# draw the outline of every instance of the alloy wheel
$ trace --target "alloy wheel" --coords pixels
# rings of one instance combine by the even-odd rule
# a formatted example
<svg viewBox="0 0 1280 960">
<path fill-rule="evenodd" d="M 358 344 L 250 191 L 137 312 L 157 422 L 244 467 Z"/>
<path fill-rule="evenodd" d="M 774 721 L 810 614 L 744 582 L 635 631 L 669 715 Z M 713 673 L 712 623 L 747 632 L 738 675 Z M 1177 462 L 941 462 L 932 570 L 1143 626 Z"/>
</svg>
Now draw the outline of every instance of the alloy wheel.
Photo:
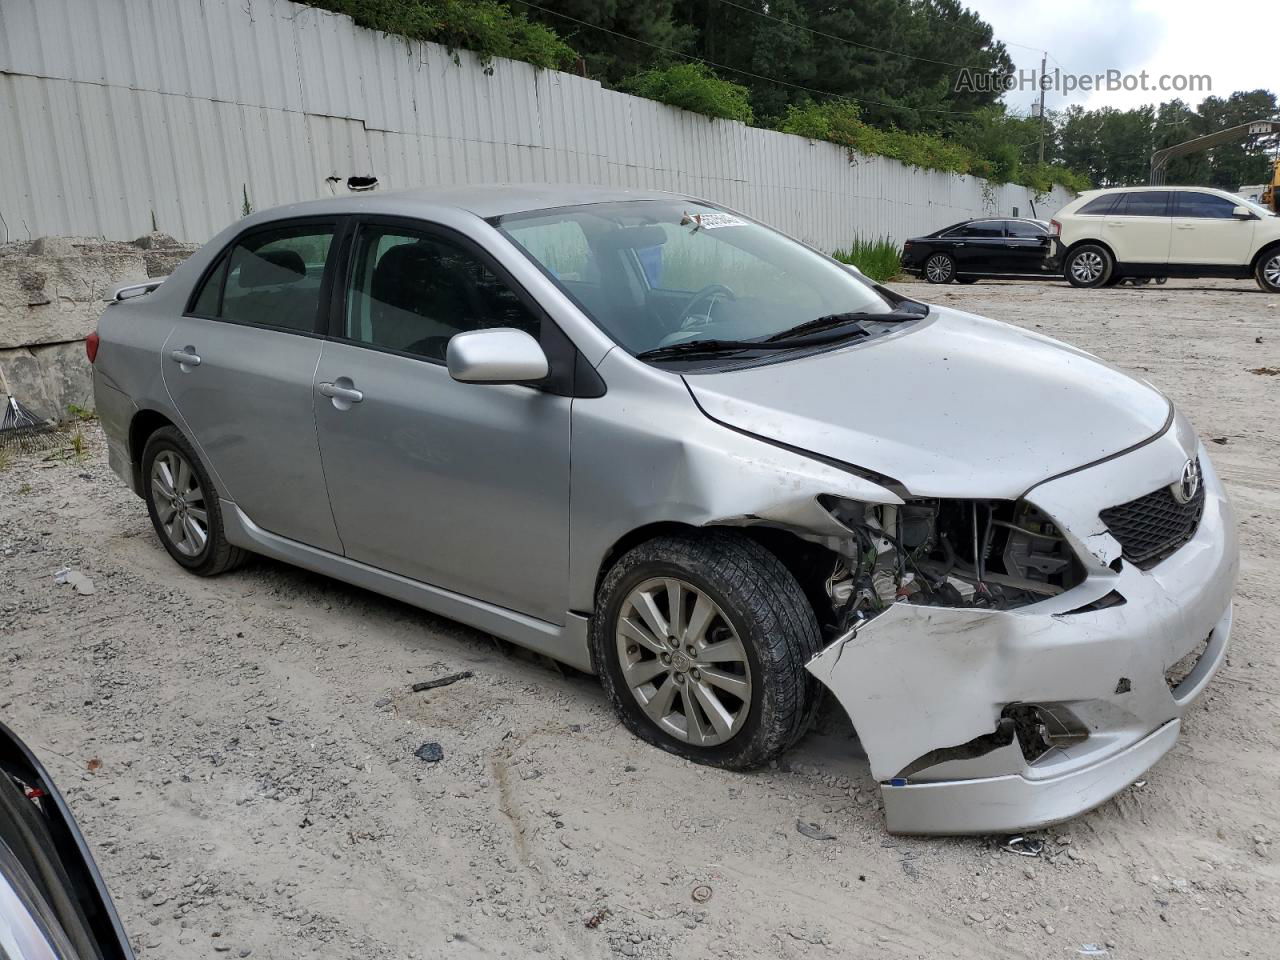
<svg viewBox="0 0 1280 960">
<path fill-rule="evenodd" d="M 1270 257 L 1264 264 L 1262 272 L 1265 282 L 1273 289 L 1280 289 L 1280 253 Z"/>
<path fill-rule="evenodd" d="M 664 732 L 691 745 L 708 747 L 722 744 L 737 734 L 745 722 L 751 706 L 752 684 L 751 672 L 745 648 L 735 628 L 718 605 L 699 588 L 676 578 L 654 578 L 641 583 L 623 600 L 616 627 L 617 652 L 626 687 L 649 719 Z"/>
<path fill-rule="evenodd" d="M 1086 284 L 1093 283 L 1101 276 L 1105 266 L 1102 257 L 1093 251 L 1086 251 L 1074 257 L 1071 264 L 1071 271 L 1074 278 L 1080 282 Z"/>
<path fill-rule="evenodd" d="M 929 280 L 936 283 L 943 283 L 950 279 L 952 271 L 952 265 L 948 257 L 936 255 L 927 260 L 925 266 L 926 275 Z"/>
<path fill-rule="evenodd" d="M 208 541 L 208 516 L 205 495 L 195 470 L 182 454 L 172 449 L 165 449 L 155 456 L 151 472 L 151 486 L 157 517 L 165 536 L 176 551 L 187 557 L 196 557 L 202 553 Z"/>
</svg>

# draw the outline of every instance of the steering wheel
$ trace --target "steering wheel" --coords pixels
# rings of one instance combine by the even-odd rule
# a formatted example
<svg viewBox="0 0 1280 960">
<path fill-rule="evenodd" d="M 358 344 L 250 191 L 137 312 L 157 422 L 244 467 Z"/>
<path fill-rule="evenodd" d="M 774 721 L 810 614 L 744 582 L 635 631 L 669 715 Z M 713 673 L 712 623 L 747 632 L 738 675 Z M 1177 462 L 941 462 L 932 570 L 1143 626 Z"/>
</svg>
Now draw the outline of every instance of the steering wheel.
<svg viewBox="0 0 1280 960">
<path fill-rule="evenodd" d="M 705 286 L 695 293 L 687 303 L 678 320 L 677 329 L 685 329 L 698 326 L 709 321 L 711 309 L 717 296 L 722 296 L 730 300 L 736 300 L 736 294 L 726 285 L 719 283 L 713 283 Z M 694 308 L 704 300 L 710 300 L 707 306 L 707 312 L 697 319 L 694 319 Z"/>
</svg>

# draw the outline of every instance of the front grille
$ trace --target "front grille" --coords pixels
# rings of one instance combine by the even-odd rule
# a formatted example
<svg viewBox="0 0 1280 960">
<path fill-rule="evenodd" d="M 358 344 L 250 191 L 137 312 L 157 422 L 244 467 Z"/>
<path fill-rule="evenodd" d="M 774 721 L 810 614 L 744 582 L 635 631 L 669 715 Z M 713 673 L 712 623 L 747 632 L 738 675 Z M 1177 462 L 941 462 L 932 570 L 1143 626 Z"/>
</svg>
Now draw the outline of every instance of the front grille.
<svg viewBox="0 0 1280 960">
<path fill-rule="evenodd" d="M 1193 498 L 1183 505 L 1175 499 L 1169 487 L 1164 487 L 1129 502 L 1102 510 L 1099 516 L 1121 546 L 1124 559 L 1143 570 L 1151 569 L 1186 543 L 1194 536 L 1203 512 L 1205 495 L 1203 481 Z"/>
</svg>

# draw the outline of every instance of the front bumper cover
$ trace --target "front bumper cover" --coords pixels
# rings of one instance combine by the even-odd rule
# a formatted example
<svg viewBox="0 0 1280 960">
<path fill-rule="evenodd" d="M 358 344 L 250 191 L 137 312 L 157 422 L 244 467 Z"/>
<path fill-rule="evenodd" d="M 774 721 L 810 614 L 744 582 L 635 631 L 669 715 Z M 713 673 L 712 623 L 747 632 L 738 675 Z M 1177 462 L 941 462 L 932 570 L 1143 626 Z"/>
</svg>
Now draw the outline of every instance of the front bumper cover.
<svg viewBox="0 0 1280 960">
<path fill-rule="evenodd" d="M 1225 657 L 1232 621 L 1231 600 L 1238 563 L 1233 514 L 1205 450 L 1199 449 L 1206 487 L 1206 508 L 1194 538 L 1149 572 L 1127 564 L 1111 567 L 1121 550 L 1097 517 L 1097 509 L 1174 480 L 1191 444 L 1175 430 L 1138 451 L 1040 486 L 1027 497 L 1060 521 L 1081 556 L 1089 558 L 1089 577 L 1071 591 L 1031 606 L 1008 611 L 895 604 L 870 622 L 834 641 L 810 661 L 808 669 L 835 693 L 852 720 L 883 793 L 888 828 L 893 832 L 960 834 L 1031 829 L 1070 818 L 1104 802 L 1135 780 L 1175 743 L 1183 712 L 1201 694 Z M 1029 759 L 1018 740 L 973 749 L 973 742 L 996 732 L 1007 707 L 1030 704 L 1069 718 L 1082 734 Z M 1191 671 L 1175 685 L 1165 677 L 1170 668 L 1205 645 Z M 1086 608 L 1114 590 L 1126 603 L 1099 609 Z"/>
</svg>

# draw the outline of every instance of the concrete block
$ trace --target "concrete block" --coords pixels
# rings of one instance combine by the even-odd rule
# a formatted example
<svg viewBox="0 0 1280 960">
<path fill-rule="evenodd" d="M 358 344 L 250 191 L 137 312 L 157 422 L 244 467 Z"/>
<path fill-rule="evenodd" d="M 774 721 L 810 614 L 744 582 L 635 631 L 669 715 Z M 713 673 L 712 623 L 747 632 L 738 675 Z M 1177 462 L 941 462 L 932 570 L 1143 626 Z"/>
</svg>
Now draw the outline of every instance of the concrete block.
<svg viewBox="0 0 1280 960">
<path fill-rule="evenodd" d="M 0 364 L 15 395 L 27 407 L 39 416 L 61 420 L 69 419 L 68 408 L 72 405 L 93 410 L 92 369 L 88 362 L 82 341 L 12 349 L 0 349 Z"/>
</svg>

